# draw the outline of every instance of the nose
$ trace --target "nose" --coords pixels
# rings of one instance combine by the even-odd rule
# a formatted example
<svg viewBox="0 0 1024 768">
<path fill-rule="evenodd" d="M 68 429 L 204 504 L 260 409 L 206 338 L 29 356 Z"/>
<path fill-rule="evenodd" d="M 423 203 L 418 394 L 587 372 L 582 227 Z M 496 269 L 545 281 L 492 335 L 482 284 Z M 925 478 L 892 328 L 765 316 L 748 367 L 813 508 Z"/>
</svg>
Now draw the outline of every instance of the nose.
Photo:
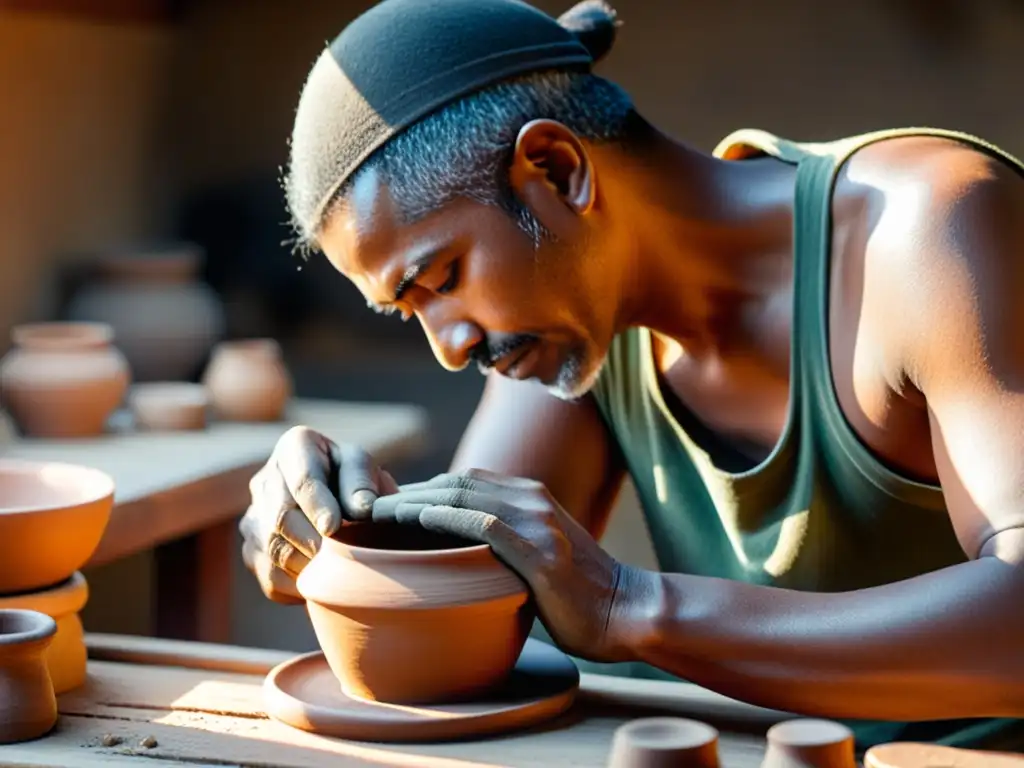
<svg viewBox="0 0 1024 768">
<path fill-rule="evenodd" d="M 436 358 L 445 369 L 452 372 L 464 369 L 471 360 L 471 351 L 486 338 L 484 332 L 478 325 L 464 318 L 433 322 L 423 313 L 419 313 L 418 317 Z"/>
</svg>

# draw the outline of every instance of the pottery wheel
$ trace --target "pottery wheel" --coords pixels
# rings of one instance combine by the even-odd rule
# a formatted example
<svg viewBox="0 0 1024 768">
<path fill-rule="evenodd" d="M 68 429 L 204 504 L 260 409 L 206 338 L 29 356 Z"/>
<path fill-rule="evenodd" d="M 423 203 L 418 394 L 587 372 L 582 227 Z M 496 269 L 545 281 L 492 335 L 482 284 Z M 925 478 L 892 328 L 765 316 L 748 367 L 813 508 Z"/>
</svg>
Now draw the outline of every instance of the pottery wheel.
<svg viewBox="0 0 1024 768">
<path fill-rule="evenodd" d="M 267 675 L 263 687 L 264 701 L 268 715 L 293 727 L 323 735 L 351 740 L 389 742 L 416 742 L 450 740 L 521 729 L 555 717 L 570 707 L 578 690 L 579 672 L 570 658 L 554 647 L 531 638 L 527 641 L 514 669 L 506 683 L 478 700 L 471 702 L 424 706 L 392 705 L 349 696 L 343 692 L 321 652 L 302 655 L 279 665 Z"/>
</svg>

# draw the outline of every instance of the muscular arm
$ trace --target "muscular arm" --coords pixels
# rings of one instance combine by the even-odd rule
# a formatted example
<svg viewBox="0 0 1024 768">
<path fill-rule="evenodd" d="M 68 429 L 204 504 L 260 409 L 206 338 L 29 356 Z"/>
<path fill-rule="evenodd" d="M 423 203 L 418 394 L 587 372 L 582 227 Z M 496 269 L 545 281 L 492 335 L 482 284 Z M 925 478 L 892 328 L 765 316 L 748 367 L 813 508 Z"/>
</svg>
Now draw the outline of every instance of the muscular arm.
<svg viewBox="0 0 1024 768">
<path fill-rule="evenodd" d="M 596 538 L 600 537 L 625 475 L 617 449 L 608 436 L 596 404 L 589 398 L 573 403 L 559 400 L 537 384 L 490 375 L 482 399 L 461 441 L 450 470 L 456 472 L 473 468 L 484 469 L 514 477 L 528 477 L 542 482 L 565 509 Z"/>
<path fill-rule="evenodd" d="M 641 598 L 621 621 L 635 632 L 636 657 L 723 693 L 767 706 L 820 716 L 904 720 L 997 716 L 1024 717 L 1024 290 L 1024 181 L 976 156 L 962 168 L 959 157 L 937 169 L 931 195 L 922 197 L 920 223 L 898 254 L 891 254 L 891 278 L 905 287 L 905 302 L 892 308 L 891 337 L 877 343 L 891 344 L 906 373 L 927 399 L 932 446 L 950 516 L 968 562 L 887 586 L 836 594 L 812 594 L 674 574 L 650 574 Z"/>
</svg>

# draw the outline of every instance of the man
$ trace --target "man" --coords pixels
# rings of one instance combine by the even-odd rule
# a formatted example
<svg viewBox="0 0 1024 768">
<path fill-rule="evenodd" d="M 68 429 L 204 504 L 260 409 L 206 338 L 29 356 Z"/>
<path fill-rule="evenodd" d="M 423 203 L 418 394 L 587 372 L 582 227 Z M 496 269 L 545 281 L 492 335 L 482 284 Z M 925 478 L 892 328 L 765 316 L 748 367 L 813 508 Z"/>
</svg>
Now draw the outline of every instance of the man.
<svg viewBox="0 0 1024 768">
<path fill-rule="evenodd" d="M 764 706 L 854 722 L 861 745 L 900 738 L 1015 749 L 1024 740 L 1024 408 L 1024 169 L 1015 159 L 974 137 L 928 130 L 896 131 L 817 145 L 796 144 L 756 131 L 740 131 L 707 156 L 668 137 L 642 119 L 622 90 L 589 71 L 614 40 L 615 17 L 603 3 L 584 2 L 557 21 L 515 0 L 386 0 L 352 23 L 321 56 L 310 74 L 297 110 L 287 191 L 300 246 L 318 250 L 380 310 L 419 319 L 440 363 L 453 371 L 475 362 L 489 374 L 485 394 L 446 476 L 400 487 L 358 447 L 334 445 L 308 427 L 290 430 L 252 484 L 253 503 L 242 524 L 245 558 L 271 599 L 295 601 L 294 578 L 343 519 L 397 520 L 484 541 L 529 584 L 544 628 L 563 649 L 591 662 L 626 662 Z M 654 573 L 616 562 L 596 544 L 626 471 L 637 487 L 662 569 Z"/>
</svg>

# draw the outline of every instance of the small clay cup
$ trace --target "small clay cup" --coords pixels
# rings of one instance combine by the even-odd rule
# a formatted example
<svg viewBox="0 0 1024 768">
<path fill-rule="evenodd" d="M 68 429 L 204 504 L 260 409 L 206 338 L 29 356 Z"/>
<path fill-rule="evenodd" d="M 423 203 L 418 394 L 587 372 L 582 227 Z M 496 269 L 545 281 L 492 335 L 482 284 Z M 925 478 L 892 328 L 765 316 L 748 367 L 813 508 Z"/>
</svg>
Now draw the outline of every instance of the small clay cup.
<svg viewBox="0 0 1024 768">
<path fill-rule="evenodd" d="M 130 392 L 129 398 L 136 428 L 151 431 L 181 431 L 202 430 L 206 427 L 209 396 L 206 387 L 200 384 L 184 382 L 155 382 L 134 385 Z"/>
<path fill-rule="evenodd" d="M 857 768 L 854 750 L 854 737 L 852 731 L 840 723 L 819 719 L 795 719 L 774 725 L 767 733 L 768 745 L 761 768 Z"/>
<path fill-rule="evenodd" d="M 468 700 L 506 681 L 522 650 L 533 616 L 524 582 L 496 558 L 489 547 L 407 525 L 379 523 L 346 523 L 334 537 L 325 539 L 319 551 L 298 577 L 297 590 L 307 602 L 307 609 L 322 650 L 342 689 L 351 696 L 397 704 L 429 704 Z"/>
<path fill-rule="evenodd" d="M 704 723 L 688 719 L 671 717 L 653 717 L 635 720 L 619 727 L 614 735 L 608 764 L 608 768 L 719 768 L 718 745 L 718 730 Z"/>
<path fill-rule="evenodd" d="M 7 609 L 0 611 L 0 743 L 11 743 L 35 739 L 49 732 L 56 723 L 58 715 L 55 694 L 44 655 L 57 630 L 56 622 L 49 616 L 35 611 Z"/>
</svg>

